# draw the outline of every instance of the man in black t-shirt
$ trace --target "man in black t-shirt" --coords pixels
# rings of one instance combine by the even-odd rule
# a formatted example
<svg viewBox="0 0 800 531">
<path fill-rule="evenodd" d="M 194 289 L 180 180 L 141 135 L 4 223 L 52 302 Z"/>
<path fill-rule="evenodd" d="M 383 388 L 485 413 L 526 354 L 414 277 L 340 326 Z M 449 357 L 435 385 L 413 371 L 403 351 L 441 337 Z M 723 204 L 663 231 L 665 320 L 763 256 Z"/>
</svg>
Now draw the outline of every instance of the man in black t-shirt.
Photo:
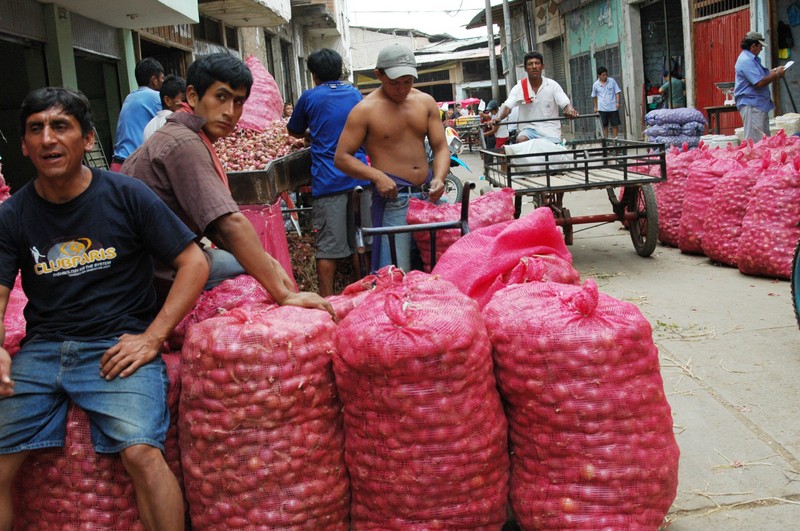
<svg viewBox="0 0 800 531">
<path fill-rule="evenodd" d="M 148 529 L 170 530 L 183 528 L 184 514 L 181 491 L 161 452 L 170 418 L 166 407 L 167 377 L 158 349 L 182 317 L 190 310 L 208 277 L 208 266 L 191 232 L 148 187 L 132 178 L 82 166 L 83 154 L 93 148 L 94 137 L 90 105 L 83 93 L 50 87 L 32 91 L 23 102 L 20 114 L 22 151 L 37 168 L 37 177 L 0 205 L 0 344 L 5 334 L 2 320 L 18 270 L 29 302 L 25 307 L 26 335 L 12 362 L 10 353 L 0 347 L 0 529 L 12 529 L 11 482 L 32 449 L 63 446 L 68 405 L 71 400 L 89 415 L 94 449 L 100 453 L 118 453 L 134 485 L 141 520 Z M 173 265 L 177 271 L 175 284 L 157 315 L 153 278 L 153 257 Z"/>
</svg>

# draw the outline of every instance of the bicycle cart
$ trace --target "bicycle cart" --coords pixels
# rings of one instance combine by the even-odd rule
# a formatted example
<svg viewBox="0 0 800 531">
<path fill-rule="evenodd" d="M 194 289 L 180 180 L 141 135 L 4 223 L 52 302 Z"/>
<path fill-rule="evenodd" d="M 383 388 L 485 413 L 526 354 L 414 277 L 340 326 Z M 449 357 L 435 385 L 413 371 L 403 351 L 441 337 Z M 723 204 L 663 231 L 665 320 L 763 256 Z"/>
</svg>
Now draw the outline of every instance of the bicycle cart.
<svg viewBox="0 0 800 531">
<path fill-rule="evenodd" d="M 480 151 L 483 158 L 485 178 L 494 186 L 509 187 L 515 191 L 516 217 L 520 215 L 523 196 L 530 196 L 537 207 L 545 206 L 551 209 L 558 225 L 562 227 L 566 244 L 571 245 L 573 240 L 573 226 L 581 224 L 601 224 L 620 221 L 629 229 L 634 248 L 640 256 L 649 257 L 656 249 L 658 232 L 658 215 L 655 194 L 651 184 L 666 180 L 665 145 L 639 141 L 616 140 L 601 138 L 565 141 L 563 145 L 554 145 L 553 150 L 533 153 L 506 154 L 505 148 Z M 612 208 L 612 213 L 573 217 L 563 203 L 563 193 L 606 188 Z M 575 118 L 596 118 L 599 124 L 599 114 Z M 658 169 L 655 176 L 648 173 L 653 166 Z"/>
</svg>

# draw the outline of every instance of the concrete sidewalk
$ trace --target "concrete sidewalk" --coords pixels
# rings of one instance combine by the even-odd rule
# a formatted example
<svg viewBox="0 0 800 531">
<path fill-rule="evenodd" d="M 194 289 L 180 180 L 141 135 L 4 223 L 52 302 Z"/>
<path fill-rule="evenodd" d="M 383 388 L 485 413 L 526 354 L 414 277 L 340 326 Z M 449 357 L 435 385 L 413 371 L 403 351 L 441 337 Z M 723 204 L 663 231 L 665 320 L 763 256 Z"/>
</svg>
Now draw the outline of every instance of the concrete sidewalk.
<svg viewBox="0 0 800 531">
<path fill-rule="evenodd" d="M 575 225 L 574 243 L 569 249 L 582 279 L 594 278 L 602 292 L 635 304 L 650 322 L 659 351 L 666 394 L 673 410 L 674 429 L 681 451 L 678 494 L 668 516 L 670 530 L 777 530 L 800 529 L 800 422 L 797 405 L 800 400 L 800 331 L 795 321 L 788 282 L 747 276 L 732 268 L 713 265 L 706 257 L 681 254 L 680 250 L 659 245 L 651 258 L 640 258 L 634 250 L 629 233 L 618 223 L 597 226 Z M 605 190 L 567 193 L 563 202 L 574 216 L 612 213 Z M 465 151 L 463 156 L 473 173 L 457 167 L 453 172 L 463 180 L 477 180 L 483 172 L 479 155 Z"/>
</svg>

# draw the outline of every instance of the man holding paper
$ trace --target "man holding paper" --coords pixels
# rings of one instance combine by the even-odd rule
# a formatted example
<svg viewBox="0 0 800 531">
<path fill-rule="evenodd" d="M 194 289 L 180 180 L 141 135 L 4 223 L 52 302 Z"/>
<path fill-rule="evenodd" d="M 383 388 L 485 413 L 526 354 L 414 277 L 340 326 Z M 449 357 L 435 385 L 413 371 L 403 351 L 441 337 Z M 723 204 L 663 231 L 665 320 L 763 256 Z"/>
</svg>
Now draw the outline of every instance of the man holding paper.
<svg viewBox="0 0 800 531">
<path fill-rule="evenodd" d="M 770 94 L 769 85 L 784 76 L 785 66 L 779 66 L 771 70 L 763 66 L 758 56 L 765 46 L 764 38 L 761 33 L 752 31 L 747 33 L 741 43 L 742 50 L 735 64 L 735 75 L 734 98 L 738 109 L 743 119 L 745 139 L 752 138 L 755 143 L 765 136 L 770 136 L 769 121 L 769 113 L 774 107 Z"/>
</svg>

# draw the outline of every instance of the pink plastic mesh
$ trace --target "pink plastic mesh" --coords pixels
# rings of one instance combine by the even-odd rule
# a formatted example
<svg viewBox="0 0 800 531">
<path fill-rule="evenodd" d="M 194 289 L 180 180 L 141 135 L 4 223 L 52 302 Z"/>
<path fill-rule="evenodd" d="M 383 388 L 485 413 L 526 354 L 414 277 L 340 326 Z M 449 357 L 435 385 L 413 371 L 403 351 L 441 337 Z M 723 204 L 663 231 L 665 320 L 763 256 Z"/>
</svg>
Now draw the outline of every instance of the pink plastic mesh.
<svg viewBox="0 0 800 531">
<path fill-rule="evenodd" d="M 196 529 L 284 529 L 349 530 L 349 481 L 345 467 L 341 407 L 336 395 L 331 362 L 335 324 L 326 312 L 288 306 L 278 307 L 250 304 L 191 326 L 182 353 L 183 365 L 179 431 L 184 476 L 192 526 Z"/>
<path fill-rule="evenodd" d="M 487 193 L 472 200 L 469 205 L 468 222 L 470 230 L 474 230 L 514 219 L 514 191 L 510 188 L 505 188 L 499 191 Z M 461 203 L 436 205 L 428 201 L 411 198 L 406 219 L 408 224 L 412 225 L 426 223 L 453 221 L 460 219 L 461 211 Z M 436 258 L 437 262 L 448 248 L 462 236 L 459 228 L 436 231 Z M 412 233 L 417 246 L 420 252 L 425 271 L 430 272 L 431 268 L 430 259 L 431 242 L 430 233 L 426 231 Z"/>
<path fill-rule="evenodd" d="M 508 478 L 507 428 L 493 374 L 488 336 L 475 303 L 459 292 L 451 283 L 414 270 L 402 282 L 369 296 L 339 324 L 333 361 L 337 385 L 344 404 L 347 464 L 352 484 L 352 517 L 354 528 L 378 530 L 453 529 L 500 529 L 506 518 Z"/>
<path fill-rule="evenodd" d="M 242 115 L 238 123 L 238 127 L 261 131 L 275 120 L 281 118 L 283 109 L 283 99 L 277 84 L 272 76 L 254 55 L 249 55 L 244 61 L 253 75 L 253 84 L 250 95 L 245 103 Z"/>
<path fill-rule="evenodd" d="M 600 293 L 592 280 L 587 280 L 583 287 L 545 282 L 513 286 L 497 293 L 483 313 L 493 346 L 497 379 L 510 427 L 511 471 L 510 504 L 522 529 L 658 529 L 677 492 L 679 451 L 672 429 L 671 409 L 665 397 L 656 348 L 649 323 L 635 306 Z"/>
<path fill-rule="evenodd" d="M 18 274 L 10 294 L 4 318 L 5 332 L 5 337 L 3 346 L 9 353 L 13 357 L 20 347 L 20 343 L 24 338 L 26 331 L 26 323 L 24 315 L 24 309 L 27 302 L 27 298 L 22 288 L 21 281 L 21 276 Z"/>
</svg>

